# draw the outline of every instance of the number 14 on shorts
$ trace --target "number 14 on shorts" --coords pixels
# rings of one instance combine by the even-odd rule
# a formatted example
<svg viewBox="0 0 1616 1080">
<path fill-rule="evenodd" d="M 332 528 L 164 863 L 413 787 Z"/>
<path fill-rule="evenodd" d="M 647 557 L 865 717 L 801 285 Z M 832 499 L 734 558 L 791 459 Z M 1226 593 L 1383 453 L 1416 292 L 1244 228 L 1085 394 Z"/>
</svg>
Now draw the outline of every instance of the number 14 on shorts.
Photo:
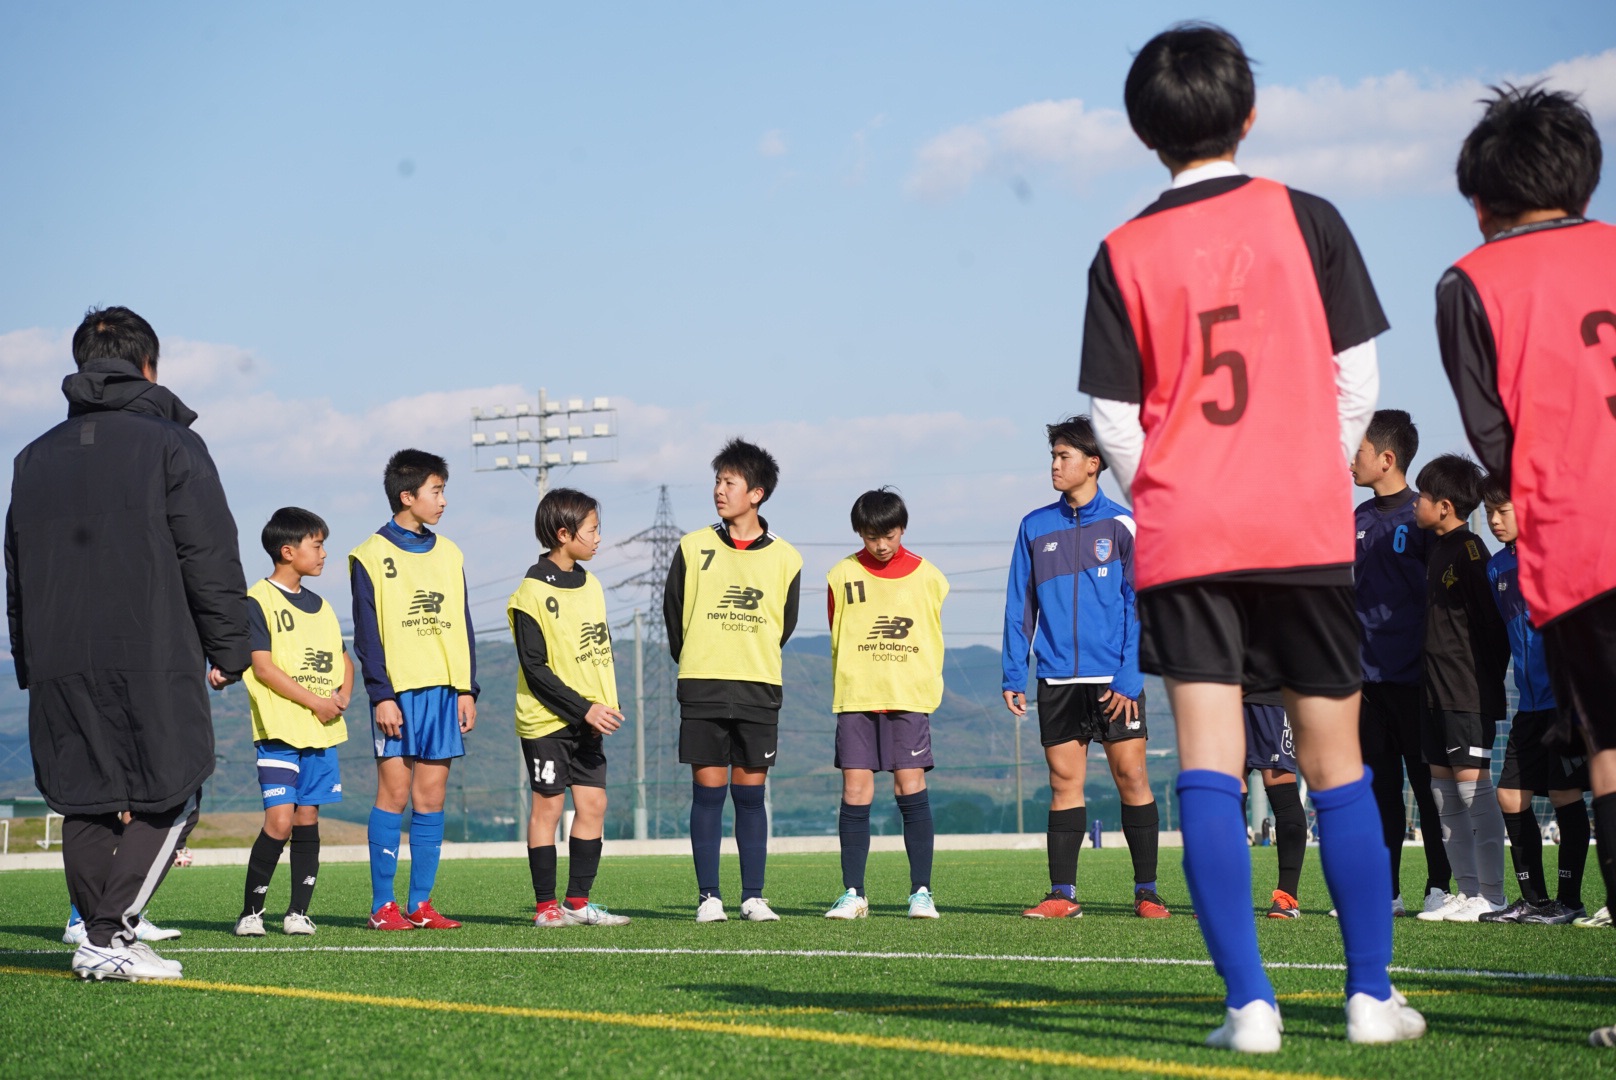
<svg viewBox="0 0 1616 1080">
<path fill-rule="evenodd" d="M 547 785 L 553 785 L 556 777 L 555 764 L 553 760 L 541 760 L 533 759 L 533 779 L 535 783 L 541 783 Z"/>
</svg>

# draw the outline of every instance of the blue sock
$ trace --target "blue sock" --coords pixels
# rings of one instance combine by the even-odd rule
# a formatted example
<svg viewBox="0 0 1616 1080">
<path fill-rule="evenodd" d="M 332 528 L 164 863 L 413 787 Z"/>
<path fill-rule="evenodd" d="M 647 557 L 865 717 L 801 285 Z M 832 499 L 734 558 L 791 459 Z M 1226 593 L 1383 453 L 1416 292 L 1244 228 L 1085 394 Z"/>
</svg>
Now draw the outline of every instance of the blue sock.
<svg viewBox="0 0 1616 1080">
<path fill-rule="evenodd" d="M 843 889 L 854 889 L 860 897 L 865 895 L 865 873 L 870 844 L 870 804 L 853 805 L 842 802 L 840 810 L 838 826 Z"/>
<path fill-rule="evenodd" d="M 395 900 L 394 881 L 397 870 L 397 852 L 400 845 L 402 814 L 389 812 L 373 806 L 368 823 L 368 837 L 372 891 L 372 913 Z"/>
<path fill-rule="evenodd" d="M 1347 966 L 1346 996 L 1361 992 L 1383 1001 L 1393 993 L 1387 969 L 1392 957 L 1393 916 L 1386 898 L 1392 891 L 1388 856 L 1372 784 L 1372 771 L 1366 767 L 1360 780 L 1326 790 L 1310 792 L 1317 812 L 1320 863 L 1338 913 Z"/>
<path fill-rule="evenodd" d="M 731 784 L 730 793 L 735 809 L 735 835 L 739 856 L 742 890 L 742 901 L 762 896 L 766 870 L 768 825 L 764 785 L 747 786 Z"/>
<path fill-rule="evenodd" d="M 935 842 L 934 824 L 927 790 L 922 790 L 913 794 L 896 796 L 896 802 L 902 815 L 905 846 L 910 868 L 912 894 L 924 886 L 929 890 Z"/>
<path fill-rule="evenodd" d="M 723 812 L 727 792 L 725 787 L 707 787 L 694 783 L 690 816 L 690 839 L 698 886 L 698 893 L 701 898 L 720 896 L 719 881 L 720 850 Z"/>
<path fill-rule="evenodd" d="M 1051 892 L 1062 896 L 1069 901 L 1075 902 L 1075 884 L 1051 883 Z"/>
<path fill-rule="evenodd" d="M 1240 813 L 1241 795 L 1239 779 L 1209 770 L 1186 770 L 1178 776 L 1183 842 L 1183 863 L 1193 906 L 1213 964 L 1226 985 L 1226 1007 L 1239 1008 L 1259 999 L 1276 1004 L 1275 994 L 1262 966 L 1255 929 L 1250 850 Z"/>
<path fill-rule="evenodd" d="M 70 901 L 70 912 L 69 925 L 82 922 L 82 917 L 75 905 Z"/>
<path fill-rule="evenodd" d="M 413 812 L 409 832 L 412 859 L 407 911 L 413 912 L 431 896 L 440 858 L 444 827 L 444 812 L 431 813 Z"/>
<path fill-rule="evenodd" d="M 1157 882 L 1153 880 L 1148 882 L 1135 882 L 1135 889 L 1136 893 L 1142 891 L 1157 892 Z"/>
</svg>

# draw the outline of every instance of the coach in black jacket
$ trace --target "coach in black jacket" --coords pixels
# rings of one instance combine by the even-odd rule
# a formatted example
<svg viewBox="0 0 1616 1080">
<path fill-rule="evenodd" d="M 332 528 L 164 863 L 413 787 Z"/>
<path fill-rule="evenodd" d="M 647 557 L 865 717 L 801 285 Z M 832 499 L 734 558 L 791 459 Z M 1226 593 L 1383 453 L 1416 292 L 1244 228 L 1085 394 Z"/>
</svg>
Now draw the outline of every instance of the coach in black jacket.
<svg viewBox="0 0 1616 1080">
<path fill-rule="evenodd" d="M 158 883 L 215 761 L 206 662 L 214 664 L 216 686 L 233 680 L 251 663 L 236 529 L 213 463 L 202 439 L 188 429 L 197 416 L 155 380 L 159 342 L 148 323 L 124 307 L 89 313 L 72 340 L 78 371 L 63 381 L 69 416 L 17 455 L 4 541 L 9 629 L 19 685 L 30 691 L 30 741 L 37 785 L 51 807 L 64 815 L 63 848 L 70 891 L 86 921 L 90 945 L 101 948 L 132 945 L 140 912 Z M 134 815 L 120 837 L 118 813 Z"/>
</svg>

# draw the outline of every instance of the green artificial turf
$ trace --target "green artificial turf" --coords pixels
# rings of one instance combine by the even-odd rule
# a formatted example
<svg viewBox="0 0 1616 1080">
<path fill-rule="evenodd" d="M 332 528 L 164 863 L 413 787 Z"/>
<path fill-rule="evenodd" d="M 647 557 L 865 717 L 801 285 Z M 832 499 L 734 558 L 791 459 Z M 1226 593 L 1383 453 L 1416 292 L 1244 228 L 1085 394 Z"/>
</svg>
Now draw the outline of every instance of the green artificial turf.
<svg viewBox="0 0 1616 1080">
<path fill-rule="evenodd" d="M 457 932 L 379 934 L 361 928 L 369 903 L 368 871 L 361 863 L 325 866 L 315 900 L 316 937 L 285 938 L 274 918 L 264 940 L 233 938 L 244 868 L 191 868 L 171 873 L 150 914 L 185 935 L 158 950 L 186 964 L 182 984 L 82 984 L 67 978 L 70 949 L 58 943 L 67 907 L 60 873 L 11 871 L 0 876 L 0 1076 L 681 1076 L 752 1075 L 973 1077 L 987 1075 L 1459 1077 L 1586 1076 L 1616 1069 L 1616 1052 L 1586 1046 L 1589 1029 L 1616 1021 L 1616 934 L 1569 927 L 1466 926 L 1398 920 L 1396 934 L 1397 984 L 1431 1023 L 1425 1040 L 1395 1047 L 1353 1048 L 1344 1041 L 1340 970 L 1341 944 L 1312 852 L 1303 882 L 1303 920 L 1257 922 L 1287 1026 L 1283 1052 L 1244 1057 L 1202 1048 L 1201 1040 L 1221 1019 L 1221 984 L 1208 965 L 1174 852 L 1165 850 L 1160 891 L 1176 915 L 1162 922 L 1132 917 L 1127 852 L 1109 849 L 1082 853 L 1083 919 L 1041 922 L 1017 917 L 1044 892 L 1044 858 L 1029 852 L 940 852 L 934 875 L 940 921 L 903 919 L 909 882 L 901 853 L 870 857 L 871 918 L 847 924 L 821 918 L 841 883 L 836 855 L 773 855 L 768 889 L 781 923 L 740 923 L 736 863 L 724 862 L 731 923 L 696 926 L 691 868 L 683 858 L 606 858 L 594 898 L 635 919 L 629 927 L 533 930 L 526 866 L 518 861 L 444 861 L 434 903 L 467 925 Z M 1254 907 L 1267 908 L 1272 852 L 1258 849 Z M 270 897 L 270 912 L 286 903 L 287 867 L 280 868 Z"/>
</svg>

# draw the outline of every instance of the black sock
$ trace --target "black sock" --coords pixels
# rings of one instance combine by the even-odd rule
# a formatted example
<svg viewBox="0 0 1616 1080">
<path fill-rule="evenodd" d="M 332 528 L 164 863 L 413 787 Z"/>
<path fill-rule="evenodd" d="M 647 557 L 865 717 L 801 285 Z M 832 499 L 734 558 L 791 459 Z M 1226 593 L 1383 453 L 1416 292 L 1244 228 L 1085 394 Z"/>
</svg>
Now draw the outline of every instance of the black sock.
<svg viewBox="0 0 1616 1080">
<path fill-rule="evenodd" d="M 1590 840 L 1590 829 L 1587 808 L 1580 800 L 1554 809 L 1561 834 L 1558 850 L 1558 900 L 1567 907 L 1575 909 L 1583 906 L 1581 891 Z"/>
<path fill-rule="evenodd" d="M 1153 801 L 1142 805 L 1121 805 L 1122 828 L 1132 859 L 1135 885 L 1155 884 L 1158 864 L 1159 822 L 1157 804 Z"/>
<path fill-rule="evenodd" d="M 548 845 L 527 848 L 531 880 L 537 904 L 554 903 L 557 865 L 557 849 L 553 843 Z"/>
<path fill-rule="evenodd" d="M 1511 859 L 1522 897 L 1526 901 L 1535 905 L 1545 902 L 1547 897 L 1543 871 L 1542 841 L 1534 812 L 1529 808 L 1520 812 L 1503 814 L 1505 826 L 1510 842 Z"/>
<path fill-rule="evenodd" d="M 730 796 L 734 806 L 735 834 L 741 873 L 742 901 L 762 897 L 765 885 L 768 827 L 766 793 L 763 785 L 740 785 L 731 783 Z"/>
<path fill-rule="evenodd" d="M 1075 807 L 1068 810 L 1049 810 L 1046 841 L 1049 874 L 1052 887 L 1067 886 L 1075 891 L 1078 857 L 1087 824 L 1086 807 Z"/>
<path fill-rule="evenodd" d="M 865 896 L 865 875 L 870 844 L 870 805 L 854 805 L 843 802 L 840 808 L 838 827 L 843 885 L 844 889 L 854 889 L 859 896 Z"/>
<path fill-rule="evenodd" d="M 306 914 L 311 904 L 319 868 L 320 844 L 319 825 L 315 824 L 294 825 L 290 837 L 291 902 L 289 912 Z"/>
<path fill-rule="evenodd" d="M 603 838 L 588 839 L 569 839 L 569 878 L 566 895 L 568 899 L 588 899 L 594 880 L 597 875 L 603 846 Z"/>
<path fill-rule="evenodd" d="M 1265 787 L 1265 792 L 1273 812 L 1279 872 L 1277 887 L 1294 898 L 1298 896 L 1299 880 L 1305 857 L 1307 837 L 1307 817 L 1297 783 L 1283 783 Z"/>
<path fill-rule="evenodd" d="M 911 873 L 911 894 L 923 887 L 929 890 L 935 840 L 933 820 L 927 790 L 922 790 L 911 794 L 895 796 L 902 817 L 905 846 Z"/>
<path fill-rule="evenodd" d="M 1616 792 L 1597 797 L 1592 802 L 1596 841 L 1596 856 L 1606 890 L 1606 907 L 1616 906 Z"/>
<path fill-rule="evenodd" d="M 250 852 L 241 916 L 258 913 L 264 910 L 266 896 L 279 858 L 287 842 L 286 838 L 276 839 L 261 830 Z"/>
</svg>

